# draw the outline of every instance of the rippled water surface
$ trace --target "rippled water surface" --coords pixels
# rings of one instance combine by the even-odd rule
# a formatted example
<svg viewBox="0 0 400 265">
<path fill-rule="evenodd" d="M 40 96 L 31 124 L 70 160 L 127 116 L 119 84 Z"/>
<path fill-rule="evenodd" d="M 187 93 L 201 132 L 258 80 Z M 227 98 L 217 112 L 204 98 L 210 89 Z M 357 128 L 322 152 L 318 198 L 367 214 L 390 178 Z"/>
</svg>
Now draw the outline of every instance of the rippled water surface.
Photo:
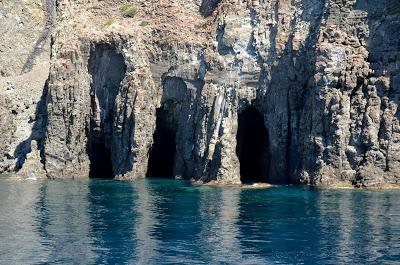
<svg viewBox="0 0 400 265">
<path fill-rule="evenodd" d="M 400 191 L 315 190 L 298 187 L 279 187 L 263 190 L 242 190 L 238 188 L 218 188 L 193 186 L 185 181 L 151 179 L 132 182 L 124 182 L 101 180 L 68 181 L 18 182 L 0 179 L 0 264 L 294 264 L 398 264 L 400 260 Z"/>
</svg>

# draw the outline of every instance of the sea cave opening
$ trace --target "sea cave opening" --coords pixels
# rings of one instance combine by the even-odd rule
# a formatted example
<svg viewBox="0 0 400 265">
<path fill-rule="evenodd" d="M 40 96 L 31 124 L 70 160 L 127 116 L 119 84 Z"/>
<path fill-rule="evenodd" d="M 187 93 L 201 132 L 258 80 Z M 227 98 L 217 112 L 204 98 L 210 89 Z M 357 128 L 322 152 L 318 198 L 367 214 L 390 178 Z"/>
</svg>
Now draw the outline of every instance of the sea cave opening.
<svg viewBox="0 0 400 265">
<path fill-rule="evenodd" d="M 270 164 L 269 145 L 267 127 L 266 129 L 263 116 L 255 107 L 249 107 L 239 113 L 238 120 L 237 143 L 236 151 L 240 164 L 241 183 L 255 183 L 260 182 L 264 183 L 268 182 L 269 168 Z"/>
<path fill-rule="evenodd" d="M 148 166 L 147 177 L 164 178 L 174 178 L 174 168 L 176 149 L 176 126 L 174 120 L 173 121 L 174 116 L 170 107 L 164 104 L 161 108 L 157 109 L 156 114 L 156 128 L 153 137 L 153 144 L 151 148 L 149 157 Z"/>
<path fill-rule="evenodd" d="M 126 72 L 126 65 L 123 56 L 115 50 L 115 48 L 107 44 L 99 44 L 92 47 L 88 64 L 88 70 L 91 76 L 91 88 L 90 92 L 91 104 L 90 126 L 88 136 L 88 141 L 87 150 L 90 162 L 89 178 L 114 178 L 114 171 L 112 159 L 113 155 L 112 136 L 114 129 L 114 111 L 115 100 L 119 92 L 121 84 Z"/>
</svg>

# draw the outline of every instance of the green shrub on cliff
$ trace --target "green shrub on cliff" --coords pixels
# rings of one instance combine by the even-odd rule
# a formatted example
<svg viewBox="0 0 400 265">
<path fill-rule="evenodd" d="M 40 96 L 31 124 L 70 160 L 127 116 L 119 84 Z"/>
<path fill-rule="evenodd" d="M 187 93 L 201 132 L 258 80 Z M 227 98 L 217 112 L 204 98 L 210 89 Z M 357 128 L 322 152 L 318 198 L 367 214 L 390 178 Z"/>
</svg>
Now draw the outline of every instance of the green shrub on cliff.
<svg viewBox="0 0 400 265">
<path fill-rule="evenodd" d="M 114 20 L 113 19 L 109 19 L 106 21 L 105 22 L 102 26 L 102 28 L 104 28 L 110 26 L 114 23 Z"/>
<path fill-rule="evenodd" d="M 146 21 L 142 21 L 139 25 L 139 26 L 144 27 L 150 25 L 150 22 Z"/>
<path fill-rule="evenodd" d="M 121 12 L 124 17 L 134 17 L 138 12 L 138 10 L 136 6 L 130 3 L 125 3 L 127 4 L 122 5 L 120 9 Z"/>
</svg>

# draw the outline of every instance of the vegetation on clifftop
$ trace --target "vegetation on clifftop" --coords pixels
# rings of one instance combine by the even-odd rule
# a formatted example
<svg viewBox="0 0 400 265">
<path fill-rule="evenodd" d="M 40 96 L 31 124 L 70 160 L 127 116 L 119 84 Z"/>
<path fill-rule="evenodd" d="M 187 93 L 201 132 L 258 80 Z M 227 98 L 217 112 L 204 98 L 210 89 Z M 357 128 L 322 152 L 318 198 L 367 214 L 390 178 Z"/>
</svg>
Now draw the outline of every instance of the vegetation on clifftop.
<svg viewBox="0 0 400 265">
<path fill-rule="evenodd" d="M 134 5 L 130 3 L 125 3 L 127 4 L 122 5 L 120 9 L 121 12 L 124 17 L 134 17 L 138 12 L 138 8 Z"/>
</svg>

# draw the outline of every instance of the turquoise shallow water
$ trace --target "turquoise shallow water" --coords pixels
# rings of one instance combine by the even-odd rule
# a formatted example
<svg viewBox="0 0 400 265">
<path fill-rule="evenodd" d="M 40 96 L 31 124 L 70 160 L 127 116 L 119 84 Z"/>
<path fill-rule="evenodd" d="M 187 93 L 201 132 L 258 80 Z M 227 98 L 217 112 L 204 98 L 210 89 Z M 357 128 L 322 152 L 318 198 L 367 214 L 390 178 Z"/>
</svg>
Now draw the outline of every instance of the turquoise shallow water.
<svg viewBox="0 0 400 265">
<path fill-rule="evenodd" d="M 131 182 L 101 180 L 24 182 L 0 180 L 0 264 L 400 264 L 400 191 L 316 190 L 300 187 L 279 187 L 263 190 L 242 190 L 238 188 L 217 188 L 192 186 L 189 182 L 170 180 L 151 179 Z"/>
</svg>

